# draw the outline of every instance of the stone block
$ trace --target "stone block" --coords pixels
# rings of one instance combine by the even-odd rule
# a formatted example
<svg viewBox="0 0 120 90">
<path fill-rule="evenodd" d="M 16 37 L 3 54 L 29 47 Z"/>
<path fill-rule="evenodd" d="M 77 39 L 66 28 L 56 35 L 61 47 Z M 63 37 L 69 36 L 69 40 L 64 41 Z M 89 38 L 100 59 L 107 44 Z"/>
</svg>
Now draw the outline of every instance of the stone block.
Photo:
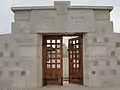
<svg viewBox="0 0 120 90">
<path fill-rule="evenodd" d="M 88 87 L 89 85 L 89 78 L 85 78 L 84 81 L 84 86 Z"/>
<path fill-rule="evenodd" d="M 108 47 L 108 51 L 106 52 L 108 52 L 108 56 L 113 58 L 117 56 L 117 53 L 115 47 Z"/>
<path fill-rule="evenodd" d="M 3 52 L 0 52 L 0 58 L 3 57 Z"/>
<path fill-rule="evenodd" d="M 29 72 L 30 76 L 26 77 L 26 87 L 30 87 L 28 88 L 35 87 L 33 88 L 37 87 L 37 79 L 36 75 L 37 77 L 37 72 L 33 73 L 35 72 L 31 72 L 30 74 Z"/>
<path fill-rule="evenodd" d="M 115 43 L 119 42 L 120 34 L 118 33 L 114 33 L 111 35 L 109 35 L 109 42 L 112 43 L 117 44 Z"/>
<path fill-rule="evenodd" d="M 15 14 L 15 18 L 14 16 L 15 22 L 20 21 L 29 21 L 30 19 L 30 11 L 16 11 Z"/>
<path fill-rule="evenodd" d="M 114 35 L 113 26 L 113 22 L 111 21 L 96 21 L 95 24 L 96 29 L 96 33 L 97 33 L 105 37 L 105 36 L 108 37 L 110 37 L 113 33 Z"/>
<path fill-rule="evenodd" d="M 13 81 L 9 78 L 0 78 L 0 87 L 2 88 L 11 87 L 13 83 Z"/>
<path fill-rule="evenodd" d="M 56 15 L 56 10 L 33 10 L 31 11 L 31 15 L 30 22 L 33 24 L 37 24 L 43 22 L 41 21 L 45 21 L 42 23 L 46 23 L 44 22 L 48 20 L 53 21 L 50 23 L 54 22 L 54 21 L 56 18 L 55 19 Z"/>
<path fill-rule="evenodd" d="M 100 56 L 107 56 L 107 47 L 105 46 L 88 46 L 86 50 L 86 55 L 91 56 L 97 56 L 95 57 Z"/>
<path fill-rule="evenodd" d="M 3 54 L 4 57 L 6 58 L 10 58 L 10 51 L 4 51 Z"/>
<path fill-rule="evenodd" d="M 26 80 L 23 78 L 19 79 L 21 80 L 16 80 L 18 79 L 14 80 L 14 81 L 12 85 L 10 86 L 12 87 L 21 88 L 19 87 L 23 88 L 21 87 L 26 87 Z"/>
<path fill-rule="evenodd" d="M 100 63 L 98 61 L 93 61 L 93 66 L 96 66 Z"/>
<path fill-rule="evenodd" d="M 92 10 L 76 10 L 74 11 L 70 10 L 69 13 L 68 23 L 68 27 L 67 31 L 69 32 L 73 32 L 74 29 L 74 32 L 94 32 L 95 31 L 94 22 L 95 24 L 94 19 L 94 15 Z M 90 23 L 91 22 L 93 23 Z"/>
<path fill-rule="evenodd" d="M 110 66 L 109 69 L 111 69 L 116 70 L 119 66 L 117 64 L 117 60 L 118 59 L 114 58 L 115 59 L 109 58 L 110 62 Z"/>
<path fill-rule="evenodd" d="M 99 73 L 101 75 L 105 75 L 107 73 L 103 70 L 100 70 Z"/>
<path fill-rule="evenodd" d="M 86 34 L 85 35 L 85 44 L 90 43 L 94 42 L 93 41 L 93 37 L 95 36 L 95 33 L 88 33 Z"/>
<path fill-rule="evenodd" d="M 0 69 L 1 71 L 4 66 L 3 63 L 3 59 L 0 59 Z"/>
<path fill-rule="evenodd" d="M 116 48 L 119 48 L 120 46 L 120 42 L 116 42 L 115 45 Z"/>
<path fill-rule="evenodd" d="M 68 13 L 68 9 L 70 6 L 70 1 L 54 1 L 54 5 L 57 10 L 57 14 L 60 15 L 64 15 Z"/>
<path fill-rule="evenodd" d="M 10 37 L 13 35 L 7 34 L 3 35 L 0 35 L 0 50 L 1 56 L 5 56 L 4 55 L 5 50 L 6 52 L 10 50 L 10 47 L 12 42 L 12 38 Z M 7 47 L 6 49 L 6 45 L 7 43 Z M 3 54 L 2 55 L 2 53 L 3 53 Z"/>
<path fill-rule="evenodd" d="M 110 66 L 111 64 L 110 60 L 106 61 L 106 66 Z"/>
<path fill-rule="evenodd" d="M 103 77 L 102 80 L 101 80 L 100 76 L 96 75 L 90 75 L 89 84 L 89 86 L 96 87 L 102 86 L 102 83 Z M 96 83 L 96 81 L 97 81 L 97 82 Z"/>
<path fill-rule="evenodd" d="M 27 46 L 32 45 L 37 45 L 37 34 L 16 34 L 14 35 L 13 36 L 13 41 L 15 45 L 29 45 Z"/>
<path fill-rule="evenodd" d="M 120 65 L 120 60 L 117 60 L 117 65 Z"/>
<path fill-rule="evenodd" d="M 22 31 L 19 23 L 12 22 L 11 24 L 12 30 L 11 29 L 12 34 L 17 33 L 22 33 Z"/>
<path fill-rule="evenodd" d="M 86 44 L 89 45 L 99 45 L 97 46 L 102 45 L 108 45 L 106 44 L 110 42 L 110 39 L 109 41 L 110 37 L 105 35 L 99 34 L 101 33 L 87 33 L 86 36 L 87 37 Z M 102 35 L 102 37 L 100 36 Z"/>
<path fill-rule="evenodd" d="M 42 78 L 43 78 L 42 74 L 43 76 L 42 72 L 43 68 L 42 67 L 42 57 L 43 59 L 42 52 L 42 44 L 40 47 L 38 44 L 37 49 L 37 87 L 39 87 L 43 85 Z M 39 44 L 41 44 L 40 41 Z M 40 40 L 43 38 L 39 39 Z M 40 34 L 39 36 L 41 36 Z"/>
<path fill-rule="evenodd" d="M 12 25 L 12 33 L 15 34 L 22 34 L 26 33 L 27 34 L 34 33 L 33 27 L 32 26 L 30 22 L 20 22 L 22 23 L 18 22 L 13 22 Z"/>
<path fill-rule="evenodd" d="M 20 63 L 20 66 L 15 66 L 15 65 L 10 68 L 10 71 L 14 71 L 17 72 L 15 75 L 14 79 L 15 81 L 13 85 L 15 87 L 30 87 L 28 88 L 33 87 L 37 87 L 37 58 L 17 58 L 18 60 L 16 61 Z M 25 81 L 22 81 L 23 80 Z"/>
<path fill-rule="evenodd" d="M 35 71 L 37 70 L 37 58 L 18 58 L 17 62 L 20 63 L 19 69 L 20 68 L 25 70 L 29 70 L 28 71 L 30 70 Z M 15 62 L 13 63 L 15 64 Z M 15 66 L 16 65 L 14 65 L 14 66 Z"/>
<path fill-rule="evenodd" d="M 106 66 L 105 61 L 100 61 L 98 66 L 93 66 L 91 63 L 89 66 L 89 70 L 91 71 L 95 71 L 95 74 L 99 75 L 100 71 L 103 70 L 106 72 L 107 71 L 109 67 Z"/>
<path fill-rule="evenodd" d="M 94 10 L 95 20 L 101 20 L 101 21 L 103 20 L 106 21 L 104 20 L 109 21 L 110 19 L 110 14 L 109 10 Z"/>
<path fill-rule="evenodd" d="M 116 75 L 110 75 L 106 76 L 106 81 L 105 79 L 106 82 L 103 81 L 103 85 L 105 86 L 112 87 L 116 87 L 117 85 L 117 88 L 120 84 L 119 85 L 120 81 L 120 80 L 118 76 Z"/>
<path fill-rule="evenodd" d="M 18 49 L 18 57 L 24 58 L 22 57 L 27 58 L 36 58 L 37 56 L 37 46 L 19 46 Z"/>
</svg>

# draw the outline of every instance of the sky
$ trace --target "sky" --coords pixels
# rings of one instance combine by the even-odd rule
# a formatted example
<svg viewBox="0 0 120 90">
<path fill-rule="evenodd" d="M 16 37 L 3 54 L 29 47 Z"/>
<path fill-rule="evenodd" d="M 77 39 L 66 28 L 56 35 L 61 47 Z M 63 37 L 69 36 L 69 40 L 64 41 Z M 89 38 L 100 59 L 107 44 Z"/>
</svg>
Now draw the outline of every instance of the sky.
<svg viewBox="0 0 120 90">
<path fill-rule="evenodd" d="M 0 0 L 0 34 L 5 33 L 10 33 L 11 31 L 11 22 L 15 21 L 14 20 L 14 14 L 11 10 L 11 7 L 26 6 L 42 6 L 40 5 L 45 6 L 47 6 L 54 5 L 54 1 L 66 1 L 66 0 Z M 111 13 L 111 21 L 113 21 L 114 27 L 114 32 L 119 32 L 120 34 L 120 24 L 119 26 L 120 22 L 120 0 L 68 0 L 67 1 L 71 1 L 71 5 L 83 5 L 88 6 L 86 5 L 93 6 L 91 5 L 98 6 L 114 6 L 114 8 L 112 12 Z"/>
</svg>

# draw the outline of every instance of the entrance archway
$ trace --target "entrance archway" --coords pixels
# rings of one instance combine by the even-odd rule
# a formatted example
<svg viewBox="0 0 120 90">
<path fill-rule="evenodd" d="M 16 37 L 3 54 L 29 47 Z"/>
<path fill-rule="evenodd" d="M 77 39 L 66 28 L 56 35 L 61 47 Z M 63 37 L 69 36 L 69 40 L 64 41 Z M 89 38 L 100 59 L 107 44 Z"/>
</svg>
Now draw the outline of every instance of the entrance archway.
<svg viewBox="0 0 120 90">
<path fill-rule="evenodd" d="M 64 72 L 63 67 L 63 36 L 68 36 L 68 35 L 43 35 L 43 85 L 63 85 L 63 70 Z M 68 76 L 69 80 L 69 83 L 73 83 L 81 85 L 83 85 L 83 34 L 78 34 L 77 37 L 69 39 L 68 42 L 68 53 L 69 69 L 69 78 Z M 71 36 L 77 36 L 75 35 L 73 35 Z M 70 36 L 72 35 L 69 35 Z"/>
</svg>

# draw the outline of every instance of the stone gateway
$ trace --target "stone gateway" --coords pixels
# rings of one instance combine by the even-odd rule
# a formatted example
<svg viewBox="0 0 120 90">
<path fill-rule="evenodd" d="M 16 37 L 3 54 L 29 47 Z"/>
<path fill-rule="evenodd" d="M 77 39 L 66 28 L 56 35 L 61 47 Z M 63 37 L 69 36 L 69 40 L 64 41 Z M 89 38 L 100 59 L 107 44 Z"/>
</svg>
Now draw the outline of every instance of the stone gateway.
<svg viewBox="0 0 120 90">
<path fill-rule="evenodd" d="M 64 85 L 63 81 L 66 80 L 72 83 L 90 87 L 109 86 L 120 86 L 120 34 L 113 32 L 113 23 L 110 19 L 110 13 L 114 7 L 110 6 L 71 6 L 69 1 L 55 1 L 53 6 L 43 6 L 21 7 L 13 7 L 11 8 L 14 14 L 14 22 L 12 22 L 12 34 L 0 35 L 0 87 L 17 88 L 36 88 L 41 86 L 50 85 Z M 77 36 L 68 40 L 68 48 L 65 53 L 65 46 L 63 43 L 63 36 Z M 65 61 L 68 60 L 68 63 Z"/>
</svg>

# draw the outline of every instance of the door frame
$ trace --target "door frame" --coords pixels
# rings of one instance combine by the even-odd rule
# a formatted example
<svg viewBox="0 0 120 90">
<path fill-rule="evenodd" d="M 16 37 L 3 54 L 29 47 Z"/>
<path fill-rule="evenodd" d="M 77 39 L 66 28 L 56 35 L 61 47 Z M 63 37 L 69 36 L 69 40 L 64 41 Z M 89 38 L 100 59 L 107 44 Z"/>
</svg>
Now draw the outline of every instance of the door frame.
<svg viewBox="0 0 120 90">
<path fill-rule="evenodd" d="M 41 37 L 43 42 L 43 37 L 44 35 L 59 35 L 63 37 L 63 36 L 79 36 L 79 35 L 83 35 L 83 86 L 86 85 L 85 81 L 86 81 L 86 78 L 85 77 L 86 77 L 86 74 L 85 74 L 85 59 L 84 58 L 85 57 L 85 54 L 84 53 L 85 53 L 85 35 L 86 33 L 73 33 L 72 34 L 70 33 L 70 34 L 65 34 L 65 33 L 64 34 L 59 34 L 59 33 L 52 33 L 52 34 L 51 33 L 47 33 L 47 34 L 44 33 L 41 33 L 42 36 Z M 40 81 L 42 83 L 42 86 L 45 86 L 43 85 L 43 73 L 44 71 L 43 71 L 43 64 L 42 64 L 42 68 L 41 69 L 42 70 L 41 74 L 42 73 L 42 78 L 41 79 L 39 78 L 39 80 L 38 81 Z M 42 52 L 40 53 L 41 55 L 38 56 L 42 56 L 43 53 Z M 42 60 L 42 63 L 43 63 L 43 60 Z M 44 45 L 42 44 L 42 45 Z M 39 34 L 38 35 L 39 35 Z M 39 42 L 39 41 L 38 41 Z M 41 49 L 42 49 L 42 48 Z M 39 53 L 38 54 L 39 54 Z M 39 76 L 38 77 L 39 77 Z M 42 80 L 42 81 L 41 81 Z"/>
</svg>

